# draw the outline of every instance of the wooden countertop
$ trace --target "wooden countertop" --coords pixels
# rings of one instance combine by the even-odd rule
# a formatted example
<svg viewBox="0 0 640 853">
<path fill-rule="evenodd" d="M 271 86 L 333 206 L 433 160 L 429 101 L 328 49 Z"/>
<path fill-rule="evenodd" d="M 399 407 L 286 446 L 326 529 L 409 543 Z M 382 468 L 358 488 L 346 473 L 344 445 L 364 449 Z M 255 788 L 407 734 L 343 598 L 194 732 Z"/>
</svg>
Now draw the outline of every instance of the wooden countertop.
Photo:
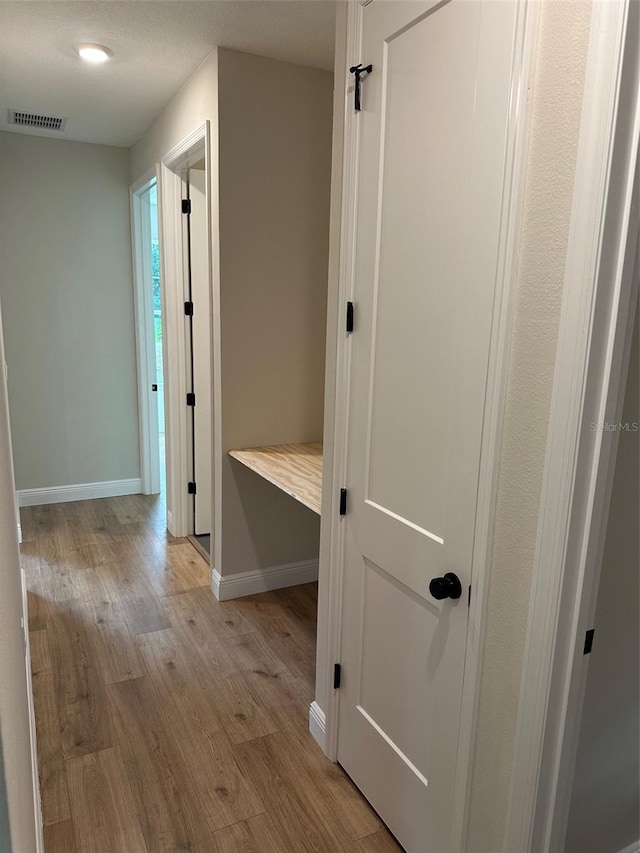
<svg viewBox="0 0 640 853">
<path fill-rule="evenodd" d="M 279 445 L 228 451 L 229 455 L 267 480 L 316 513 L 321 514 L 322 473 L 323 469 L 322 442 L 312 443 Z"/>
</svg>

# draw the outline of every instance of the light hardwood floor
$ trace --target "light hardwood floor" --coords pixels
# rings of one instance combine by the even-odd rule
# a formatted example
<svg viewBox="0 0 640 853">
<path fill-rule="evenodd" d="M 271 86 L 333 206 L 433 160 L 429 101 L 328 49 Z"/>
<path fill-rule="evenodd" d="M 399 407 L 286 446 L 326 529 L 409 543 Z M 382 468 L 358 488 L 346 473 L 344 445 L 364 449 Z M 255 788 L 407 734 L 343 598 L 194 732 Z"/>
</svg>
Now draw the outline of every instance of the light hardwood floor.
<svg viewBox="0 0 640 853">
<path fill-rule="evenodd" d="M 188 541 L 171 539 L 164 531 L 164 507 L 158 497 L 133 496 L 22 509 L 22 557 L 28 580 L 30 637 L 46 853 L 174 853 L 178 851 L 236 853 L 305 853 L 309 851 L 344 851 L 375 853 L 400 849 L 344 773 L 323 756 L 308 732 L 308 706 L 313 697 L 316 603 L 316 585 L 308 585 L 218 604 L 209 588 L 209 567 Z"/>
</svg>

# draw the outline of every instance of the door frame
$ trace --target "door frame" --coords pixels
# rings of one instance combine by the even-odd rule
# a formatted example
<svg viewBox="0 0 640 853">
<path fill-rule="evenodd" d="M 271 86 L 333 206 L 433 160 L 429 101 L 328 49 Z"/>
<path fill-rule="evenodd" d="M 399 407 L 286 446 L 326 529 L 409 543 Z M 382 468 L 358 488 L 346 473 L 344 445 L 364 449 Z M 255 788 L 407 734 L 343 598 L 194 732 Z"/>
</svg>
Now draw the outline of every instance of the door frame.
<svg viewBox="0 0 640 853">
<path fill-rule="evenodd" d="M 499 455 L 509 355 L 512 306 L 523 203 L 531 91 L 540 8 L 536 0 L 520 0 L 515 7 L 512 70 L 512 93 L 506 149 L 498 271 L 494 301 L 480 469 L 477 519 L 472 562 L 473 592 L 467 634 L 461 718 L 454 801 L 453 851 L 464 851 L 478 703 Z M 325 463 L 331 483 L 328 505 L 322 520 L 329 527 L 327 552 L 319 571 L 327 578 L 327 603 L 326 626 L 320 613 L 319 628 L 326 646 L 324 722 L 317 702 L 311 708 L 312 729 L 318 734 L 328 757 L 336 761 L 340 694 L 333 686 L 333 662 L 340 662 L 342 628 L 345 530 L 338 509 L 340 488 L 346 482 L 347 462 L 348 407 L 351 367 L 350 337 L 340 328 L 334 350 L 335 366 L 328 362 L 335 375 L 335 411 L 328 425 L 330 457 Z M 342 115 L 334 120 L 344 123 L 341 177 L 340 227 L 336 316 L 342 321 L 341 307 L 353 299 L 359 132 L 358 116 L 351 107 L 352 82 L 345 70 L 354 63 L 366 59 L 361 53 L 364 6 L 372 0 L 349 0 L 346 15 L 346 35 L 336 43 L 346 45 L 342 65 L 336 65 L 336 85 L 343 89 Z"/>
<path fill-rule="evenodd" d="M 148 281 L 150 269 L 148 254 L 143 243 L 147 232 L 145 207 L 142 197 L 155 183 L 159 195 L 159 173 L 157 168 L 152 168 L 130 186 L 130 200 L 134 297 L 135 331 L 136 344 L 141 490 L 143 494 L 156 494 L 160 492 L 160 469 L 157 415 L 153 411 L 149 389 L 156 376 L 155 365 L 155 342 L 153 334 L 153 308 L 148 289 Z M 165 306 L 163 297 L 161 306 L 163 329 L 165 325 Z M 162 277 L 162 235 L 158 226 L 161 252 L 161 281 Z M 169 401 L 165 400 L 165 414 L 169 409 Z M 160 219 L 160 208 L 158 195 L 158 216 Z"/>
<path fill-rule="evenodd" d="M 633 313 L 638 297 L 638 267 L 639 213 L 640 60 L 632 36 L 638 25 L 638 7 L 628 0 L 612 3 L 594 2 L 563 298 L 527 633 L 509 805 L 503 852 L 542 850 L 558 853 L 564 849 L 573 779 L 588 667 L 583 651 L 586 630 L 593 627 L 617 447 L 617 433 L 590 429 L 591 424 L 620 421 L 631 341 Z"/>
<path fill-rule="evenodd" d="M 159 166 L 159 201 L 163 267 L 162 286 L 167 318 L 164 337 L 165 345 L 165 398 L 171 401 L 166 420 L 167 438 L 167 513 L 169 530 L 175 537 L 184 537 L 190 534 L 190 514 L 187 487 L 190 478 L 190 455 L 188 413 L 186 402 L 189 378 L 188 349 L 184 304 L 188 297 L 187 249 L 184 237 L 184 218 L 181 210 L 186 170 L 204 155 L 206 172 L 206 216 L 208 240 L 211 351 L 213 360 L 211 397 L 213 433 L 212 440 L 212 530 L 213 541 L 217 542 L 215 519 L 219 501 L 214 500 L 220 486 L 217 475 L 221 467 L 215 464 L 216 437 L 220 434 L 216 419 L 220 410 L 215 394 L 219 386 L 218 376 L 219 362 L 214 343 L 220 339 L 214 318 L 218 317 L 218 278 L 213 241 L 211 201 L 212 197 L 212 160 L 210 124 L 207 120 L 162 156 Z M 211 567 L 215 565 L 212 554 Z"/>
</svg>

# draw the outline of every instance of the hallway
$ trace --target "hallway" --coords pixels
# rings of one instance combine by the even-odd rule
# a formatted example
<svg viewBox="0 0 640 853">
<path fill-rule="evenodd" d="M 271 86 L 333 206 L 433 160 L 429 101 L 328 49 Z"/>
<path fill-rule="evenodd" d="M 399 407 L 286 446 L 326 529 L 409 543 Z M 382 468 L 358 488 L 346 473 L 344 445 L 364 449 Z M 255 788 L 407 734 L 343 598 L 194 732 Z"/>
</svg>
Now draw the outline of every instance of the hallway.
<svg viewBox="0 0 640 853">
<path fill-rule="evenodd" d="M 375 853 L 400 849 L 339 767 L 326 760 L 308 732 L 308 709 L 313 696 L 316 618 L 316 585 L 308 585 L 222 603 L 216 602 L 209 587 L 209 567 L 186 540 L 168 539 L 164 529 L 165 510 L 158 497 L 135 496 L 25 508 L 21 511 L 24 542 L 21 549 L 29 593 L 29 623 L 46 853 L 173 853 L 177 851 L 239 851 L 261 853 L 340 851 Z"/>
</svg>

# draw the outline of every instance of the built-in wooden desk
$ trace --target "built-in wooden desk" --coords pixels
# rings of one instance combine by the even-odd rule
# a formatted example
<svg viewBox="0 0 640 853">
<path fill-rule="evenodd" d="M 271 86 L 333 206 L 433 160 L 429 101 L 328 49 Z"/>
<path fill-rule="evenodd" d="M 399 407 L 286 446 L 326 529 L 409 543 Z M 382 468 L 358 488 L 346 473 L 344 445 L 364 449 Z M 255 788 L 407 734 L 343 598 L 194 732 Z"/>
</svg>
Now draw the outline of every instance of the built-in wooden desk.
<svg viewBox="0 0 640 853">
<path fill-rule="evenodd" d="M 322 473 L 323 469 L 322 442 L 314 443 L 279 445 L 228 451 L 229 455 L 267 480 L 316 513 L 321 514 Z"/>
</svg>

